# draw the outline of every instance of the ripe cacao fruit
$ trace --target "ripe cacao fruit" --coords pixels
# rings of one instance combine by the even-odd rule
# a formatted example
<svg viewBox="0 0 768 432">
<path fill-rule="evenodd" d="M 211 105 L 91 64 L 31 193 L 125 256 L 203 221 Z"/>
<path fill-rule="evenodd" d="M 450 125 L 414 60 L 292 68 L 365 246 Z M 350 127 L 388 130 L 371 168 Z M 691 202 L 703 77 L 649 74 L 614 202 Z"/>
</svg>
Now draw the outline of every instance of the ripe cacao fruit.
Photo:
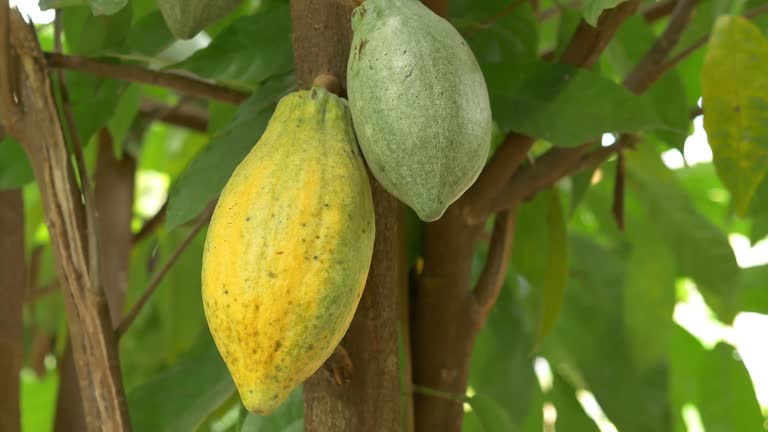
<svg viewBox="0 0 768 432">
<path fill-rule="evenodd" d="M 484 78 L 476 59 L 464 40 L 452 25 L 431 11 L 418 0 L 368 0 L 353 11 L 352 24 L 354 35 L 348 63 L 347 75 L 348 95 L 356 133 L 364 156 L 373 174 L 386 190 L 414 209 L 421 219 L 430 221 L 438 219 L 449 205 L 461 196 L 476 180 L 486 160 L 491 140 L 492 121 L 489 98 Z"/>
<path fill-rule="evenodd" d="M 363 291 L 372 255 L 374 236 L 374 213 L 370 185 L 355 139 L 347 102 L 321 88 L 290 93 L 280 101 L 262 137 L 236 169 L 221 194 L 208 229 L 202 265 L 202 292 L 205 315 L 215 342 L 233 378 L 245 407 L 255 413 L 268 414 L 283 402 L 291 390 L 315 372 L 332 353 L 347 330 Z"/>
<path fill-rule="evenodd" d="M 193 37 L 207 26 L 222 18 L 231 12 L 237 7 L 241 0 L 157 0 L 158 7 L 173 35 L 179 39 L 189 39 Z"/>
</svg>

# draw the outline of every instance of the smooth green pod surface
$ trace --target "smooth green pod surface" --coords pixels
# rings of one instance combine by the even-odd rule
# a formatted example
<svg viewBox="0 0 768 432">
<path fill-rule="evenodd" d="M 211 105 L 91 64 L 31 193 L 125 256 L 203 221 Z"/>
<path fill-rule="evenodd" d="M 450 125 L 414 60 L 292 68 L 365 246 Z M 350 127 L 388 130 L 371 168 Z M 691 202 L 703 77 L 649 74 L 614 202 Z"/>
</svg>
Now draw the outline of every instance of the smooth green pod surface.
<svg viewBox="0 0 768 432">
<path fill-rule="evenodd" d="M 438 219 L 450 204 L 460 197 L 476 180 L 486 161 L 491 139 L 492 123 L 490 104 L 485 81 L 474 54 L 454 27 L 416 0 L 368 0 L 353 11 L 352 22 L 354 36 L 347 69 L 348 94 L 356 133 L 365 158 L 373 174 L 386 190 L 414 209 L 422 220 L 431 221 Z"/>
</svg>

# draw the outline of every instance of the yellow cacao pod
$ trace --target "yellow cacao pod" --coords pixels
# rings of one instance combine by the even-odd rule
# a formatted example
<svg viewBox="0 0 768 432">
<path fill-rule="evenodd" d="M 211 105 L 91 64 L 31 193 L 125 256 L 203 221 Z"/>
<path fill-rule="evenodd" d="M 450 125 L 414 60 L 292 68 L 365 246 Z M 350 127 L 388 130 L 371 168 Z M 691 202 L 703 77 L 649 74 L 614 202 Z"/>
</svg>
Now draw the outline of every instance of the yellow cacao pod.
<svg viewBox="0 0 768 432">
<path fill-rule="evenodd" d="M 245 407 L 255 413 L 268 414 L 280 405 L 291 391 L 317 370 L 331 354 L 348 328 L 362 293 L 371 261 L 374 237 L 374 212 L 369 182 L 354 136 L 347 102 L 321 88 L 290 93 L 280 101 L 261 139 L 236 169 L 221 194 L 208 229 L 202 265 L 202 292 L 205 315 L 215 342 L 233 378 Z"/>
</svg>

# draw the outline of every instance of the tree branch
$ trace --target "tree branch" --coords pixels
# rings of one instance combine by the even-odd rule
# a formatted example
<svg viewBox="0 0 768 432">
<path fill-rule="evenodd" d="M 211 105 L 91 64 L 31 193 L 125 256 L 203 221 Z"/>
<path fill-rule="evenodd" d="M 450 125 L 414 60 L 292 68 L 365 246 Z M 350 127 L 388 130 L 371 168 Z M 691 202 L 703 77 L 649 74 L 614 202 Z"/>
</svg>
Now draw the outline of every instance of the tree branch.
<svg viewBox="0 0 768 432">
<path fill-rule="evenodd" d="M 506 137 L 504 142 L 482 172 L 477 180 L 464 195 L 458 204 L 462 209 L 462 213 L 469 223 L 480 223 L 490 215 L 490 204 L 506 182 L 507 183 L 534 143 L 536 139 L 512 132 Z M 590 68 L 597 59 L 613 37 L 620 26 L 634 11 L 640 0 L 630 0 L 612 9 L 606 10 L 599 18 L 597 27 L 593 27 L 582 20 L 562 56 L 561 62 L 579 67 Z"/>
<path fill-rule="evenodd" d="M 655 3 L 641 11 L 644 18 L 647 22 L 654 22 L 671 14 L 679 0 L 666 0 L 659 2 Z"/>
<path fill-rule="evenodd" d="M 663 34 L 659 37 L 655 43 L 633 69 L 624 80 L 624 85 L 637 94 L 643 93 L 651 84 L 660 78 L 663 73 L 662 65 L 672 50 L 677 44 L 682 33 L 688 24 L 698 0 L 678 0 L 669 22 Z"/>
<path fill-rule="evenodd" d="M 199 216 L 188 236 L 180 243 L 160 269 L 154 274 L 145 291 L 141 297 L 115 328 L 115 333 L 118 339 L 122 336 L 134 321 L 165 276 L 181 255 L 191 243 L 204 226 L 207 224 L 211 217 L 216 203 L 211 203 Z"/>
<path fill-rule="evenodd" d="M 154 71 L 131 65 L 104 62 L 83 57 L 66 55 L 48 52 L 44 55 L 49 67 L 74 70 L 91 74 L 102 77 L 163 87 L 188 95 L 204 99 L 213 100 L 234 105 L 238 105 L 246 99 L 249 95 L 243 92 L 218 85 L 203 80 L 182 75 L 175 73 Z"/>
<path fill-rule="evenodd" d="M 170 106 L 155 101 L 145 100 L 141 102 L 139 111 L 143 116 L 169 124 L 185 128 L 202 133 L 206 133 L 208 126 L 208 117 L 207 112 L 194 106 L 183 104 L 179 104 L 175 106 Z"/>
<path fill-rule="evenodd" d="M 2 299 L 0 303 L 0 390 L 0 431 L 21 431 L 20 394 L 20 382 L 19 375 L 23 364 L 24 348 L 23 325 L 23 316 L 25 293 L 25 280 L 24 205 L 21 189 L 0 191 L 0 276 L 0 295 Z"/>
<path fill-rule="evenodd" d="M 608 9 L 602 13 L 595 28 L 582 19 L 560 61 L 563 63 L 585 68 L 591 68 L 612 39 L 618 29 L 625 20 L 635 12 L 640 0 L 629 0 L 612 9 Z"/>
<path fill-rule="evenodd" d="M 96 215 L 94 191 L 84 156 L 83 148 L 69 101 L 69 94 L 63 72 L 60 68 L 57 72 L 58 87 L 61 97 L 61 106 L 64 116 L 66 130 L 69 134 L 72 145 L 82 190 L 86 219 L 86 232 L 90 278 L 93 282 L 92 287 L 98 291 L 103 289 L 102 281 L 100 276 L 99 253 L 99 247 L 96 224 Z M 62 29 L 61 16 L 63 11 L 57 10 L 54 22 L 54 48 L 57 53 L 61 51 L 62 47 L 61 39 Z"/>
<path fill-rule="evenodd" d="M 4 111 L 2 121 L 4 130 L 20 142 L 28 155 L 39 187 L 54 252 L 58 276 L 66 306 L 75 364 L 86 421 L 84 429 L 88 431 L 105 430 L 120 432 L 131 430 L 119 366 L 116 341 L 113 334 L 106 302 L 95 281 L 90 277 L 84 226 L 84 210 L 54 99 L 51 93 L 51 82 L 34 28 L 16 11 L 10 17 L 11 48 L 19 74 L 12 112 Z M 0 9 L 7 8 L 7 3 L 2 3 Z"/>
<path fill-rule="evenodd" d="M 508 269 L 509 259 L 515 228 L 516 208 L 497 213 L 485 264 L 473 293 L 475 302 L 478 307 L 478 312 L 484 317 L 483 322 L 498 296 Z"/>
<path fill-rule="evenodd" d="M 705 44 L 709 39 L 711 34 L 710 32 L 696 41 L 662 64 L 659 71 L 660 75 L 671 69 Z M 765 4 L 752 9 L 742 15 L 746 18 L 751 19 L 763 14 L 768 13 L 768 4 Z"/>
</svg>

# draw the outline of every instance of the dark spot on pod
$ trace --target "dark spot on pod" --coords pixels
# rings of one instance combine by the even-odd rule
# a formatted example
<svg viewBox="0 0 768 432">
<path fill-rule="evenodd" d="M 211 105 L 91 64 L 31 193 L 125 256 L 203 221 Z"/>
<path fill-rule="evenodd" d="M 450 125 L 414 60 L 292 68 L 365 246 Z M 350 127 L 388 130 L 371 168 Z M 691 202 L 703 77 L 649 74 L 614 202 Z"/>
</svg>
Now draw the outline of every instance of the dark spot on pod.
<svg viewBox="0 0 768 432">
<path fill-rule="evenodd" d="M 277 340 L 279 341 L 276 341 L 274 351 L 275 349 L 275 353 L 276 352 L 280 349 L 282 345 L 281 341 Z"/>
<path fill-rule="evenodd" d="M 316 99 L 317 97 L 317 93 L 316 89 L 313 88 L 310 94 L 310 96 L 312 99 Z"/>
<path fill-rule="evenodd" d="M 271 278 L 276 278 L 277 276 L 276 274 L 270 271 L 270 272 L 267 273 L 268 277 Z"/>
<path fill-rule="evenodd" d="M 229 293 L 228 289 L 225 289 L 224 292 L 225 295 L 228 295 Z"/>
<path fill-rule="evenodd" d="M 320 237 L 321 236 L 317 235 L 316 234 L 315 239 L 320 239 Z"/>
<path fill-rule="evenodd" d="M 251 217 L 246 217 L 246 221 L 250 221 L 251 219 Z"/>
<path fill-rule="evenodd" d="M 306 347 L 310 350 L 314 349 L 314 344 L 310 344 Z"/>
<path fill-rule="evenodd" d="M 281 251 L 277 251 L 276 253 L 277 255 L 281 255 L 285 252 Z"/>
<path fill-rule="evenodd" d="M 329 208 L 330 207 L 329 203 L 324 203 L 324 207 Z"/>
<path fill-rule="evenodd" d="M 312 257 L 314 258 L 313 259 L 316 261 L 318 260 L 318 256 L 316 255 Z"/>
</svg>

